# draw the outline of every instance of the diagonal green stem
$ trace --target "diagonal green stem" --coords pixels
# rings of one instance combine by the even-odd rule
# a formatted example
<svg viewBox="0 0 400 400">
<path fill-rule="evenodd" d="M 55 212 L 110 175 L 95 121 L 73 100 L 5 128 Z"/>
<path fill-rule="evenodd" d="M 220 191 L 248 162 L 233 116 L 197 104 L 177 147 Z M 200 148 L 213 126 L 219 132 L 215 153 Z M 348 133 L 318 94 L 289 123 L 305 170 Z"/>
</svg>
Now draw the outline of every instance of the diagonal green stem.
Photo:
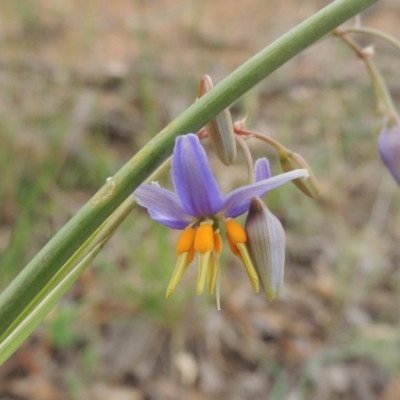
<svg viewBox="0 0 400 400">
<path fill-rule="evenodd" d="M 85 242 L 57 272 L 47 284 L 43 286 L 41 291 L 18 316 L 0 338 L 0 344 L 2 345 L 9 335 L 14 335 L 14 332 L 20 330 L 19 326 L 30 317 L 29 316 L 46 296 L 53 292 L 55 287 L 81 262 L 83 258 L 87 256 L 96 247 L 100 245 L 103 247 L 112 236 L 115 231 L 123 221 L 136 206 L 136 202 L 133 196 L 129 196 L 112 214 Z M 171 163 L 171 156 L 155 171 L 144 182 L 149 183 L 160 178 L 170 167 Z M 0 357 L 0 365 L 1 363 L 1 355 Z"/>
<path fill-rule="evenodd" d="M 250 59 L 217 85 L 214 89 L 204 95 L 165 128 L 142 149 L 97 192 L 94 196 L 48 243 L 4 291 L 0 298 L 0 337 L 18 316 L 67 261 L 90 236 L 145 178 L 171 154 L 175 137 L 190 132 L 195 132 L 250 89 L 290 59 L 350 18 L 377 2 L 377 0 L 336 0 L 294 28 Z"/>
<path fill-rule="evenodd" d="M 100 251 L 103 246 L 103 243 L 99 243 L 73 268 L 69 272 L 48 294 L 39 302 L 35 306 L 19 323 L 0 344 L 0 365 L 8 358 L 29 335 L 56 304 L 96 256 Z"/>
</svg>

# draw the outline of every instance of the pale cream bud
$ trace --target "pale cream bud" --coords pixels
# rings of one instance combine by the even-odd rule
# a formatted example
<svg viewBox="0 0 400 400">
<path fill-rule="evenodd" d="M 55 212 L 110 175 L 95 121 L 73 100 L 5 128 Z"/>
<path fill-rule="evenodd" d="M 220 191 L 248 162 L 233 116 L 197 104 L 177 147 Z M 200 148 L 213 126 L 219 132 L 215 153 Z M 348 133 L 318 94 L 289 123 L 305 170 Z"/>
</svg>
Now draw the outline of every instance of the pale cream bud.
<svg viewBox="0 0 400 400">
<path fill-rule="evenodd" d="M 220 160 L 227 166 L 234 164 L 236 157 L 236 147 L 235 134 L 233 128 L 232 119 L 228 108 L 227 108 L 206 124 L 205 128 L 210 139 L 213 148 Z M 204 75 L 200 82 L 198 98 L 200 97 L 213 88 L 213 84 L 211 79 L 208 75 Z"/>
<path fill-rule="evenodd" d="M 309 173 L 309 177 L 306 179 L 299 178 L 292 181 L 303 193 L 312 198 L 318 198 L 320 195 L 320 189 L 317 181 L 311 169 L 303 157 L 298 154 L 286 149 L 282 147 L 278 152 L 279 157 L 282 168 L 284 172 L 292 171 L 298 169 L 307 169 Z"/>
<path fill-rule="evenodd" d="M 229 109 L 226 109 L 219 114 L 205 126 L 213 148 L 220 160 L 227 166 L 232 165 L 236 159 L 236 144 L 234 134 L 232 121 Z"/>
<path fill-rule="evenodd" d="M 282 287 L 284 274 L 285 252 L 285 234 L 282 226 L 279 220 L 272 214 L 264 203 L 259 197 L 255 197 L 251 201 L 248 214 L 245 225 L 245 229 L 248 237 L 248 246 L 252 260 L 262 286 L 269 300 L 277 298 Z"/>
</svg>

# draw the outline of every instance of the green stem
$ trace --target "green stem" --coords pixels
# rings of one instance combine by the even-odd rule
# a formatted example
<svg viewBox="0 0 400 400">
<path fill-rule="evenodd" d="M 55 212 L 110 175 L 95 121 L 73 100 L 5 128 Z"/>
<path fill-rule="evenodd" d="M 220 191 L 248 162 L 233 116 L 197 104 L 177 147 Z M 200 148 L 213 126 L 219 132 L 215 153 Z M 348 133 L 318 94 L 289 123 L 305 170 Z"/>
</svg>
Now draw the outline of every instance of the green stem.
<svg viewBox="0 0 400 400">
<path fill-rule="evenodd" d="M 136 202 L 133 196 L 129 196 L 105 222 L 96 230 L 62 267 L 57 272 L 52 278 L 42 289 L 39 293 L 18 316 L 0 338 L 0 343 L 6 340 L 7 336 L 18 328 L 18 327 L 25 319 L 29 318 L 29 314 L 34 310 L 43 299 L 51 293 L 54 289 L 72 270 L 85 257 L 99 245 L 103 247 L 112 236 L 118 227 L 135 207 Z M 169 169 L 171 164 L 171 156 L 144 182 L 149 183 L 157 179 Z"/>
<path fill-rule="evenodd" d="M 93 260 L 100 251 L 104 243 L 100 243 L 92 249 L 58 284 L 36 304 L 29 314 L 28 313 L 0 344 L 0 366 L 10 356 L 29 335 L 56 304 L 79 276 Z"/>
<path fill-rule="evenodd" d="M 246 92 L 290 59 L 350 18 L 377 2 L 377 0 L 336 0 L 294 28 L 250 59 L 198 100 L 173 121 L 146 145 L 99 190 L 94 196 L 48 243 L 3 292 L 0 298 L 0 337 L 19 315 L 58 271 L 79 248 L 108 217 L 132 192 L 137 186 L 171 154 L 176 136 L 197 131 Z"/>
</svg>

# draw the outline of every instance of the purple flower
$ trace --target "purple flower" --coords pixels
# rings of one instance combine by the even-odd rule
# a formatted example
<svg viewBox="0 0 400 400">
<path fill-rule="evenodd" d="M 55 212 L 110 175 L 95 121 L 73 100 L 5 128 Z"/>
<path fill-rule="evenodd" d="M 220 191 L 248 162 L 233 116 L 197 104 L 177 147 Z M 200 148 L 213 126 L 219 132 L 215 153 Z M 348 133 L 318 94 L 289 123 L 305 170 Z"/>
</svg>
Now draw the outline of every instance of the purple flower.
<svg viewBox="0 0 400 400">
<path fill-rule="evenodd" d="M 383 161 L 397 183 L 400 187 L 400 124 L 393 126 L 389 127 L 385 127 L 381 132 L 378 139 L 378 145 L 380 154 Z"/>
<path fill-rule="evenodd" d="M 198 294 L 202 293 L 207 278 L 209 293 L 212 293 L 217 282 L 217 299 L 219 299 L 219 255 L 222 245 L 219 229 L 220 222 L 224 223 L 229 245 L 233 253 L 238 256 L 243 263 L 254 289 L 258 292 L 258 277 L 251 260 L 247 247 L 247 236 L 244 229 L 232 219 L 248 211 L 251 199 L 258 196 L 262 196 L 268 191 L 296 178 L 304 178 L 308 177 L 308 171 L 304 169 L 295 170 L 272 177 L 265 167 L 265 162 L 260 164 L 260 170 L 257 177 L 267 178 L 236 189 L 225 195 L 222 194 L 209 164 L 205 151 L 195 133 L 177 137 L 172 160 L 172 177 L 175 193 L 160 187 L 155 183 L 149 185 L 143 184 L 133 193 L 138 204 L 148 209 L 150 216 L 156 221 L 168 227 L 184 230 L 177 243 L 177 262 L 174 273 L 167 290 L 167 297 L 171 296 L 184 272 L 194 257 L 194 253 L 198 253 L 199 263 L 199 269 L 197 287 Z"/>
</svg>

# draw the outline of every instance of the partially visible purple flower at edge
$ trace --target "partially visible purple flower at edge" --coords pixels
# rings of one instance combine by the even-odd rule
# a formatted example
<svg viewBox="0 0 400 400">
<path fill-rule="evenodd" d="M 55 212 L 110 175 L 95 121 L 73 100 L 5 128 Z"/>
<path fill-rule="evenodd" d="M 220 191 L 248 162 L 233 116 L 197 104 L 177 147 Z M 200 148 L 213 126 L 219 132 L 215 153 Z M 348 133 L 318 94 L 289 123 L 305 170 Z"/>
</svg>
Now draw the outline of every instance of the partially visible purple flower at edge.
<svg viewBox="0 0 400 400">
<path fill-rule="evenodd" d="M 378 139 L 378 145 L 380 154 L 383 161 L 393 177 L 396 182 L 400 187 L 400 124 L 389 127 L 385 127 L 381 132 Z"/>
<path fill-rule="evenodd" d="M 217 288 L 217 300 L 219 303 L 219 253 L 221 249 L 221 239 L 219 233 L 219 224 L 224 223 L 229 244 L 233 253 L 238 256 L 244 265 L 254 289 L 258 292 L 258 277 L 247 250 L 247 236 L 244 230 L 233 218 L 243 214 L 248 211 L 251 199 L 257 196 L 261 197 L 268 191 L 296 178 L 308 178 L 308 171 L 304 169 L 299 169 L 271 177 L 267 160 L 256 163 L 256 182 L 238 188 L 223 196 L 209 164 L 206 153 L 199 140 L 195 134 L 187 134 L 176 139 L 172 160 L 172 177 L 175 193 L 162 188 L 156 182 L 150 185 L 142 184 L 133 194 L 138 204 L 148 209 L 150 216 L 156 221 L 171 228 L 184 230 L 178 241 L 176 251 L 178 257 L 176 267 L 167 290 L 167 297 L 171 296 L 184 271 L 193 259 L 195 252 L 199 257 L 199 268 L 197 289 L 198 295 L 202 292 L 208 276 L 208 292 L 212 293 L 215 283 Z"/>
</svg>

